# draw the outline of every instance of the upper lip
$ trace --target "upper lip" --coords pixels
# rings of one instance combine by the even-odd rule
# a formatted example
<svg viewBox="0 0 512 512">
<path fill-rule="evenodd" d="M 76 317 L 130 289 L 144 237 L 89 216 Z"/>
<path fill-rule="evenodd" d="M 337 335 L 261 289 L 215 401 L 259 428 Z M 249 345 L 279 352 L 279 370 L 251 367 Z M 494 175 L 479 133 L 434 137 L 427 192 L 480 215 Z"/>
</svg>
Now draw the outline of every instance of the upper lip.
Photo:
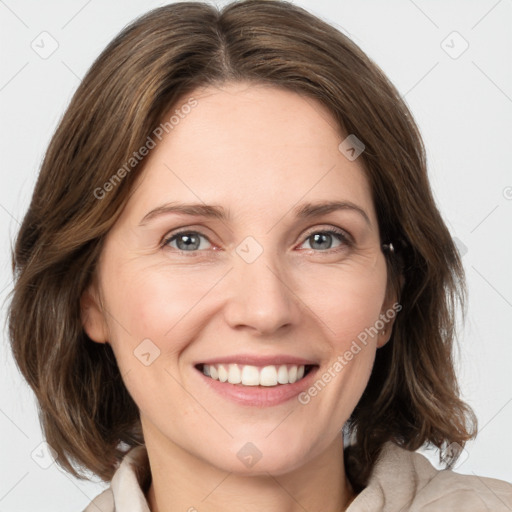
<svg viewBox="0 0 512 512">
<path fill-rule="evenodd" d="M 280 354 L 264 356 L 260 355 L 239 354 L 237 355 L 228 355 L 200 361 L 196 362 L 195 365 L 204 364 L 210 365 L 215 364 L 220 364 L 224 363 L 229 364 L 237 364 L 258 366 L 281 365 L 287 364 L 292 365 L 315 365 L 319 364 L 314 361 L 290 355 Z"/>
</svg>

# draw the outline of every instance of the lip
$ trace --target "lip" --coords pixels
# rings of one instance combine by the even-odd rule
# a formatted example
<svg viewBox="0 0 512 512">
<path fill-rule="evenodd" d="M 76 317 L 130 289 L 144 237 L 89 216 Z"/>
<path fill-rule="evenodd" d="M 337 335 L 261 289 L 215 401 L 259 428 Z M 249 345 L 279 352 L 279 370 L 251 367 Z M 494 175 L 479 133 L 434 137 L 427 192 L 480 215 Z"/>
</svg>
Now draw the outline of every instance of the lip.
<svg viewBox="0 0 512 512">
<path fill-rule="evenodd" d="M 307 375 L 300 380 L 292 384 L 285 384 L 274 386 L 245 386 L 241 384 L 233 384 L 226 382 L 221 382 L 204 375 L 200 369 L 194 366 L 194 370 L 203 383 L 220 396 L 232 402 L 247 406 L 263 408 L 280 405 L 292 399 L 311 386 L 316 374 L 319 369 L 319 365 L 314 365 Z M 232 359 L 235 364 L 241 360 L 237 357 Z M 228 362 L 227 359 L 218 360 L 221 362 Z M 205 362 L 205 364 L 219 364 L 213 363 Z M 289 364 L 298 364 L 294 362 Z"/>
<path fill-rule="evenodd" d="M 210 365 L 215 364 L 237 364 L 258 366 L 281 365 L 285 364 L 292 365 L 314 365 L 318 366 L 318 362 L 289 355 L 280 354 L 269 356 L 242 354 L 213 358 L 211 359 L 198 361 L 193 363 L 195 367 L 201 364 L 206 364 Z"/>
</svg>

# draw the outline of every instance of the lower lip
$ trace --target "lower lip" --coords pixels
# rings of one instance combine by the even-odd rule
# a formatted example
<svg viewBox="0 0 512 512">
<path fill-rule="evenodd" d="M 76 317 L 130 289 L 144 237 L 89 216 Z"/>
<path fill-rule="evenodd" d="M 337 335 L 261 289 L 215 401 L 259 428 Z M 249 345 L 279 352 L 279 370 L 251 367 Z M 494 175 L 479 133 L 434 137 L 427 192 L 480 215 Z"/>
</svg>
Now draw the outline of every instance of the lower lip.
<svg viewBox="0 0 512 512">
<path fill-rule="evenodd" d="M 227 399 L 240 404 L 256 407 L 267 407 L 281 404 L 295 397 L 305 390 L 310 386 L 319 367 L 315 365 L 307 375 L 300 380 L 292 384 L 282 384 L 275 386 L 245 386 L 241 384 L 232 384 L 228 382 L 221 382 L 204 375 L 201 370 L 194 368 L 206 384 L 217 393 Z"/>
</svg>

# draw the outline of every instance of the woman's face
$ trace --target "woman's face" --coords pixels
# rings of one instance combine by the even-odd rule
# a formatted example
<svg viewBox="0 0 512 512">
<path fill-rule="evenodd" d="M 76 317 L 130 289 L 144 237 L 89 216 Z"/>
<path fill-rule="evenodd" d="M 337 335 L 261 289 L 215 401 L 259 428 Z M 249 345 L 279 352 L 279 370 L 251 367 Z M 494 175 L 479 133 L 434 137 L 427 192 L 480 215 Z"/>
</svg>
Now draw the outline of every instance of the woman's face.
<svg viewBox="0 0 512 512">
<path fill-rule="evenodd" d="M 280 474 L 301 466 L 340 445 L 340 431 L 359 400 L 369 378 L 376 350 L 389 339 L 390 321 L 384 334 L 375 334 L 394 303 L 392 295 L 386 293 L 387 274 L 370 188 L 360 159 L 348 158 L 338 147 L 344 139 L 328 110 L 314 100 L 273 87 L 231 83 L 195 91 L 196 107 L 180 109 L 179 122 L 151 149 L 144 169 L 124 211 L 107 237 L 98 266 L 97 283 L 83 298 L 84 326 L 92 340 L 111 343 L 126 387 L 139 408 L 146 444 L 161 453 L 172 450 L 230 472 Z M 317 206 L 338 201 L 339 209 Z M 174 108 L 187 104 L 188 96 Z"/>
</svg>

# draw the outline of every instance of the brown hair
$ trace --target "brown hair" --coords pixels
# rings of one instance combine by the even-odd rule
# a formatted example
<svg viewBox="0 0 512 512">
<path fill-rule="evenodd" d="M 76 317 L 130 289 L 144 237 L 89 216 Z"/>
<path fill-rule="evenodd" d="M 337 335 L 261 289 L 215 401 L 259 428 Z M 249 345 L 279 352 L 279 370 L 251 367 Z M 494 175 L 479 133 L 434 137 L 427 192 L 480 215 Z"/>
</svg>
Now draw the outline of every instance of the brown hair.
<svg viewBox="0 0 512 512">
<path fill-rule="evenodd" d="M 219 12 L 215 7 L 199 2 L 181 2 L 154 9 L 125 28 L 98 57 L 78 88 L 48 147 L 29 208 L 18 234 L 13 255 L 15 286 L 9 312 L 9 330 L 14 356 L 21 371 L 38 398 L 41 423 L 48 443 L 57 451 L 59 464 L 77 477 L 83 477 L 71 464 L 78 463 L 108 481 L 127 448 L 144 443 L 137 407 L 126 390 L 110 345 L 91 342 L 81 326 L 80 297 L 93 278 L 104 238 L 122 211 L 144 163 L 132 166 L 104 199 L 95 194 L 139 150 L 175 103 L 200 86 L 231 81 L 249 81 L 282 87 L 318 100 L 328 108 L 345 134 L 354 134 L 366 145 L 361 157 L 372 189 L 382 242 L 392 242 L 397 252 L 387 255 L 390 282 L 397 290 L 402 277 L 400 299 L 403 309 L 397 317 L 390 342 L 378 351 L 369 384 L 347 425 L 355 440 L 346 457 L 348 474 L 356 490 L 364 486 L 384 442 L 391 440 L 412 451 L 429 442 L 442 449 L 454 442 L 461 446 L 476 434 L 476 419 L 471 409 L 460 400 L 452 357 L 455 305 L 464 305 L 464 275 L 459 255 L 434 202 L 427 176 L 425 153 L 421 137 L 407 107 L 381 70 L 346 36 L 300 7 L 277 0 L 247 0 L 229 4 Z"/>
</svg>

